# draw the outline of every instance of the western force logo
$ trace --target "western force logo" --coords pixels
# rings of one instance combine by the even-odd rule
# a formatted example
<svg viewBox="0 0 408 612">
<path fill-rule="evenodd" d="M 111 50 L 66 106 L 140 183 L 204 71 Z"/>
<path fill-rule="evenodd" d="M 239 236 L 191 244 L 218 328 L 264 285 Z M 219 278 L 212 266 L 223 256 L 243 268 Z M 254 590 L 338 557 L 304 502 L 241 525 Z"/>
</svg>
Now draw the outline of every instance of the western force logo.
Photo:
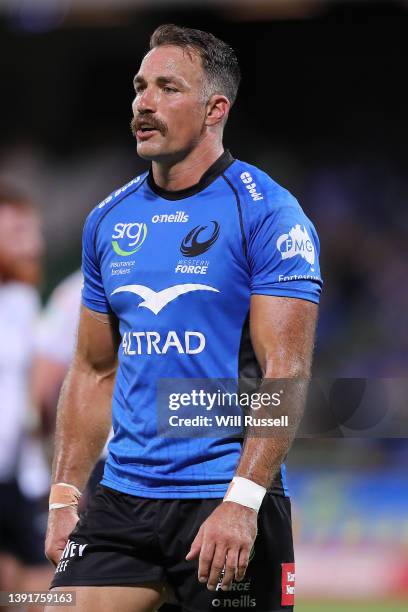
<svg viewBox="0 0 408 612">
<path fill-rule="evenodd" d="M 220 230 L 220 225 L 215 221 L 210 221 L 214 226 L 210 229 L 208 225 L 194 227 L 185 237 L 182 242 L 180 248 L 181 253 L 186 257 L 194 257 L 200 255 L 205 252 L 215 243 L 218 238 Z M 198 240 L 200 236 L 201 241 Z M 211 234 L 208 235 L 210 230 Z"/>
<path fill-rule="evenodd" d="M 207 274 L 208 269 L 209 265 L 209 261 L 207 260 L 194 259 L 190 260 L 186 260 L 180 259 L 175 268 L 175 273 L 186 274 Z"/>
<path fill-rule="evenodd" d="M 116 254 L 123 256 L 127 256 L 132 255 L 140 249 L 146 238 L 147 234 L 147 227 L 145 223 L 117 223 L 114 227 L 114 232 L 112 235 L 112 246 Z"/>
<path fill-rule="evenodd" d="M 303 231 L 298 223 L 297 225 L 290 230 L 289 233 L 282 234 L 278 239 L 276 244 L 277 248 L 281 254 L 283 260 L 291 258 L 299 255 L 311 265 L 313 265 L 315 261 L 315 251 L 313 243 L 307 232 L 305 226 L 303 226 Z"/>
<path fill-rule="evenodd" d="M 181 295 L 194 291 L 206 291 L 219 292 L 219 290 L 207 285 L 186 283 L 172 286 L 157 292 L 143 285 L 125 285 L 114 290 L 111 295 L 117 294 L 123 292 L 128 292 L 136 294 L 144 300 L 137 306 L 147 308 L 156 315 L 169 303 Z"/>
</svg>

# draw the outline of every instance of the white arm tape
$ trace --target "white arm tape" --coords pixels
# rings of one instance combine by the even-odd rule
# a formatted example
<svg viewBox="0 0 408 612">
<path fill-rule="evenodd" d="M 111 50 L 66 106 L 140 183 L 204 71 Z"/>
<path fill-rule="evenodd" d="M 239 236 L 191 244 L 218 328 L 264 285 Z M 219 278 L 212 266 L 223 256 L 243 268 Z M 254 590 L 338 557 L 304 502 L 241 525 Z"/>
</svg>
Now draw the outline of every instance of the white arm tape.
<svg viewBox="0 0 408 612">
<path fill-rule="evenodd" d="M 231 501 L 253 509 L 258 512 L 267 489 L 250 480 L 242 477 L 236 476 L 232 480 L 223 501 Z"/>
<path fill-rule="evenodd" d="M 59 483 L 54 483 L 51 487 L 49 501 L 49 510 L 54 510 L 67 507 L 77 508 L 81 494 L 80 490 L 74 485 L 61 482 Z"/>
<path fill-rule="evenodd" d="M 69 507 L 73 507 L 72 504 L 60 503 L 53 503 L 49 505 L 49 510 L 61 509 L 62 508 Z"/>
</svg>

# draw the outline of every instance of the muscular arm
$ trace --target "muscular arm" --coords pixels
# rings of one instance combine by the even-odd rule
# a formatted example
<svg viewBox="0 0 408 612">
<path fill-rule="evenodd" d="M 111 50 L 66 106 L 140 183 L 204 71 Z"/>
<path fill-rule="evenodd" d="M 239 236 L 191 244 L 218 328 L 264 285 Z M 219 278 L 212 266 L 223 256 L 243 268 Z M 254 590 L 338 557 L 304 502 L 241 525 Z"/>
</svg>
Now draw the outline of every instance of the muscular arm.
<svg viewBox="0 0 408 612">
<path fill-rule="evenodd" d="M 52 479 L 53 483 L 62 482 L 72 484 L 82 491 L 87 481 L 91 471 L 99 457 L 108 436 L 111 424 L 111 402 L 117 363 L 117 351 L 119 336 L 115 317 L 94 312 L 82 306 L 79 326 L 77 347 L 73 361 L 62 388 L 57 410 L 57 420 Z M 46 544 L 46 555 L 55 565 L 58 561 L 66 542 L 78 518 L 75 510 L 69 507 L 50 511 Z"/>
<path fill-rule="evenodd" d="M 310 374 L 318 306 L 308 301 L 290 298 L 282 298 L 259 295 L 254 295 L 251 300 L 250 321 L 251 338 L 257 359 L 262 371 L 264 382 L 259 391 L 271 392 L 267 379 L 289 379 L 294 378 L 299 380 L 284 385 L 286 397 L 282 396 L 282 404 L 289 419 L 290 428 L 276 436 L 266 434 L 263 438 L 253 434 L 251 428 L 248 429 L 236 475 L 249 479 L 265 487 L 269 487 L 291 445 L 302 415 L 307 386 L 307 380 Z"/>
<path fill-rule="evenodd" d="M 278 378 L 282 379 L 295 378 L 300 380 L 283 386 L 287 392 L 284 402 L 291 426 L 288 431 L 278 436 L 266 435 L 262 437 L 250 435 L 258 431 L 248 429 L 243 450 L 236 474 L 268 488 L 290 447 L 302 414 L 307 385 L 307 379 L 310 373 L 315 329 L 318 309 L 315 304 L 304 300 L 257 295 L 251 297 L 250 316 L 250 327 L 252 343 L 265 380 L 260 391 L 270 392 L 270 384 L 267 379 Z M 207 582 L 208 589 L 215 590 L 221 571 L 224 567 L 221 589 L 228 590 L 234 577 L 239 581 L 244 577 L 250 554 L 257 532 L 257 514 L 255 510 L 234 502 L 227 501 L 219 505 L 201 527 L 186 558 L 190 560 L 199 555 L 198 577 L 201 582 Z"/>
<path fill-rule="evenodd" d="M 82 491 L 105 443 L 111 426 L 111 402 L 117 363 L 118 334 L 114 317 L 94 312 L 82 306 L 79 326 L 77 346 L 73 361 L 63 385 L 58 405 L 52 482 L 66 482 L 74 485 Z"/>
</svg>

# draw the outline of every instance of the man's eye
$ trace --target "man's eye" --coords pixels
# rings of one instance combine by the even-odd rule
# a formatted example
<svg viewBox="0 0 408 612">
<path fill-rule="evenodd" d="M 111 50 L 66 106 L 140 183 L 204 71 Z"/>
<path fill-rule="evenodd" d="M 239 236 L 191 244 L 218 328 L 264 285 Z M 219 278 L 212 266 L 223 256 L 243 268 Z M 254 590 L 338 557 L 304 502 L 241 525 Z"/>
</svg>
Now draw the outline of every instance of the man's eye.
<svg viewBox="0 0 408 612">
<path fill-rule="evenodd" d="M 168 93 L 168 92 L 173 93 L 177 92 L 177 89 L 167 86 L 164 86 L 163 89 L 164 91 Z"/>
</svg>

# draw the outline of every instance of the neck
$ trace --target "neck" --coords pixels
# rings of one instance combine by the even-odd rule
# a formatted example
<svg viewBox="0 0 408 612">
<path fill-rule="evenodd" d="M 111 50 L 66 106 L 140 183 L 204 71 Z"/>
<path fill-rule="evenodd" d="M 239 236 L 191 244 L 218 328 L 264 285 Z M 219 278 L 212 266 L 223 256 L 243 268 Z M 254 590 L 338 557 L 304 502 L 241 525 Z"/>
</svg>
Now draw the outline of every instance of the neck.
<svg viewBox="0 0 408 612">
<path fill-rule="evenodd" d="M 152 161 L 152 171 L 154 182 L 160 187 L 169 191 L 178 191 L 189 187 L 198 183 L 205 172 L 222 154 L 225 151 L 221 142 L 216 144 L 214 143 L 198 146 L 191 151 L 182 159 L 170 164 L 166 162 L 156 161 Z"/>
</svg>

